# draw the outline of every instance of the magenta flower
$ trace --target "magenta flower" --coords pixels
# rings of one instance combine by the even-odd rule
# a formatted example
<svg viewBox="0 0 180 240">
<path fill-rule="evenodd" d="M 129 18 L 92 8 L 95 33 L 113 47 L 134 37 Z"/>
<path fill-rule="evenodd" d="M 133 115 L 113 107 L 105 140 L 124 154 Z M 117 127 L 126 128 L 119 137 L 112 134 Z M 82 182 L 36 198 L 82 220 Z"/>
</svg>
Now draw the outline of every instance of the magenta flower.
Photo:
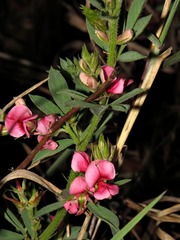
<svg viewBox="0 0 180 240">
<path fill-rule="evenodd" d="M 90 163 L 90 158 L 88 154 L 84 152 L 75 152 L 72 159 L 71 166 L 72 170 L 76 172 L 85 172 L 87 168 Z"/>
<path fill-rule="evenodd" d="M 87 203 L 90 199 L 88 195 L 89 194 L 76 194 L 73 199 L 72 199 L 68 201 L 64 204 L 64 208 L 71 214 L 81 215 L 85 211 Z"/>
<path fill-rule="evenodd" d="M 84 177 L 80 176 L 79 176 L 75 178 L 72 182 L 70 186 L 69 193 L 73 195 L 85 192 L 85 191 L 87 187 L 87 185 Z"/>
<path fill-rule="evenodd" d="M 37 134 L 45 135 L 51 133 L 51 129 L 52 125 L 56 122 L 54 121 L 57 121 L 57 117 L 55 115 L 49 114 L 51 115 L 47 115 L 42 118 L 37 122 L 36 133 Z"/>
<path fill-rule="evenodd" d="M 58 146 L 58 145 L 54 140 L 50 139 L 46 141 L 46 142 L 42 147 L 42 149 L 53 150 L 55 150 Z M 37 138 L 38 142 L 40 142 L 42 140 L 43 136 L 41 135 L 40 134 Z"/>
<path fill-rule="evenodd" d="M 109 94 L 119 94 L 123 93 L 125 87 L 134 82 L 133 81 L 132 79 L 127 80 L 121 77 L 115 77 L 112 81 L 112 82 L 108 88 L 107 88 L 106 92 Z M 105 65 L 101 67 L 101 70 L 100 75 L 102 83 L 103 83 L 108 80 L 108 79 L 111 75 L 115 69 L 113 67 L 106 65 Z"/>
<path fill-rule="evenodd" d="M 118 186 L 106 183 L 107 180 L 113 180 L 115 177 L 115 169 L 113 164 L 107 160 L 95 160 L 91 162 L 87 169 L 85 173 L 85 180 L 89 189 L 93 192 L 94 197 L 98 200 L 102 200 L 106 198 L 110 198 L 114 195 L 118 194 L 119 190 Z"/>
<path fill-rule="evenodd" d="M 26 135 L 29 139 L 30 136 L 30 133 L 34 130 L 36 126 L 36 122 L 35 120 L 38 116 L 37 114 L 33 115 L 31 111 L 27 106 L 23 105 L 19 105 L 15 106 L 10 110 L 6 116 L 5 121 L 5 126 L 11 136 L 18 138 L 24 136 L 22 135 Z"/>
</svg>

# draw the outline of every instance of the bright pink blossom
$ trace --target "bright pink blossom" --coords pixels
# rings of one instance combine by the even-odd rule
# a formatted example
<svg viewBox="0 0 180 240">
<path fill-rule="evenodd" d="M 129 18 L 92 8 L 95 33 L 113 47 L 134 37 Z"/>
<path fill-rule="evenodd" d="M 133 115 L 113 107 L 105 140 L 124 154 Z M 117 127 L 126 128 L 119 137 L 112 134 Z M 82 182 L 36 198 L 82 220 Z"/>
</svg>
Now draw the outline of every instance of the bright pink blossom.
<svg viewBox="0 0 180 240">
<path fill-rule="evenodd" d="M 64 208 L 71 214 L 76 214 L 78 212 L 79 208 L 78 200 L 77 199 L 73 199 L 68 201 L 64 204 Z"/>
<path fill-rule="evenodd" d="M 73 195 L 76 194 L 85 192 L 87 185 L 85 181 L 85 178 L 81 176 L 79 176 L 75 178 L 72 182 L 70 186 L 69 193 Z"/>
<path fill-rule="evenodd" d="M 116 195 L 119 191 L 119 190 L 118 186 L 106 183 L 107 180 L 113 180 L 115 177 L 115 169 L 113 164 L 107 160 L 95 160 L 91 162 L 87 169 L 85 173 L 85 180 L 87 184 L 87 185 L 91 191 L 93 191 L 94 196 L 97 200 L 101 200 L 107 198 L 111 198 L 112 195 Z"/>
<path fill-rule="evenodd" d="M 34 130 L 36 125 L 36 121 L 35 120 L 38 116 L 37 114 L 33 115 L 31 111 L 27 106 L 23 105 L 19 105 L 15 106 L 10 110 L 6 116 L 5 121 L 5 126 L 11 136 L 18 138 L 24 136 L 22 135 L 26 135 L 29 139 L 30 136 L 30 133 Z"/>
<path fill-rule="evenodd" d="M 45 135 L 51 133 L 51 129 L 50 129 L 57 119 L 58 118 L 54 115 L 50 114 L 51 115 L 47 115 L 42 118 L 37 122 L 36 133 L 37 134 Z"/>
<path fill-rule="evenodd" d="M 73 199 L 72 199 L 68 201 L 64 204 L 64 208 L 71 214 L 81 215 L 85 211 L 86 207 L 88 201 L 90 201 L 90 199 L 88 195 L 89 194 L 85 194 L 81 193 L 83 194 L 76 194 Z"/>
<path fill-rule="evenodd" d="M 54 140 L 50 139 L 48 139 L 44 145 L 43 144 L 42 149 L 55 150 L 58 146 L 58 145 Z M 38 142 L 40 142 L 42 140 L 43 136 L 39 135 L 37 138 Z"/>
<path fill-rule="evenodd" d="M 112 80 L 112 82 L 108 88 L 107 88 L 106 92 L 110 94 L 110 93 L 115 94 L 119 94 L 123 93 L 125 87 L 132 83 L 133 83 L 133 81 L 132 79 L 126 80 L 125 78 L 119 77 L 118 76 L 116 77 Z M 107 65 L 103 65 L 105 66 L 102 66 L 100 74 L 101 79 L 102 83 L 103 83 L 108 80 L 108 79 L 114 71 L 115 69 L 112 67 Z"/>
<path fill-rule="evenodd" d="M 90 158 L 88 154 L 84 152 L 75 152 L 72 159 L 71 166 L 72 170 L 76 172 L 85 172 L 90 162 Z"/>
</svg>

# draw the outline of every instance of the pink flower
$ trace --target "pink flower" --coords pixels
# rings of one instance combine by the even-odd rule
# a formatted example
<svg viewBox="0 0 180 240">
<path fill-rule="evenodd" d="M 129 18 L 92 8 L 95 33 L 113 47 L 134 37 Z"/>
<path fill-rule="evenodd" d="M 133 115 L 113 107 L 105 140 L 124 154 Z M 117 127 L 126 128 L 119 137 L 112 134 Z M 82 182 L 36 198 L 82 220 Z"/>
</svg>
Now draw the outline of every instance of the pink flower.
<svg viewBox="0 0 180 240">
<path fill-rule="evenodd" d="M 91 162 L 87 169 L 85 173 L 85 180 L 87 184 L 87 185 L 91 191 L 93 191 L 94 196 L 97 200 L 101 200 L 106 198 L 110 198 L 114 195 L 118 194 L 119 190 L 118 186 L 106 183 L 107 180 L 113 180 L 115 177 L 115 170 L 114 165 L 110 162 L 106 160 L 95 160 Z"/>
<path fill-rule="evenodd" d="M 90 162 L 90 158 L 88 154 L 84 152 L 75 152 L 72 159 L 71 166 L 72 170 L 76 172 L 85 172 Z"/>
<path fill-rule="evenodd" d="M 36 125 L 36 121 L 35 120 L 38 116 L 37 114 L 33 115 L 31 111 L 27 106 L 23 105 L 16 105 L 18 106 L 14 106 L 8 113 L 5 119 L 5 126 L 11 136 L 18 138 L 24 136 L 22 135 L 26 135 L 29 139 L 30 135 L 30 134 L 34 129 Z"/>
<path fill-rule="evenodd" d="M 109 87 L 108 87 L 106 91 L 109 95 L 110 93 L 115 94 L 119 94 L 123 93 L 125 87 L 134 82 L 133 81 L 132 79 L 127 80 L 121 77 L 115 77 L 112 81 L 112 82 Z M 102 83 L 103 83 L 108 80 L 108 79 L 111 75 L 115 69 L 112 67 L 107 65 L 103 65 L 105 66 L 102 66 L 100 74 L 101 79 Z"/>
<path fill-rule="evenodd" d="M 87 185 L 85 181 L 85 178 L 81 176 L 79 176 L 75 178 L 72 182 L 70 186 L 69 193 L 73 195 L 80 193 L 81 193 L 85 192 Z"/>
<path fill-rule="evenodd" d="M 71 214 L 76 214 L 78 212 L 79 208 L 78 200 L 77 199 L 73 199 L 68 201 L 64 204 L 64 208 Z"/>
<path fill-rule="evenodd" d="M 58 145 L 54 140 L 50 139 L 46 141 L 46 142 L 42 147 L 42 149 L 55 150 L 58 146 Z M 39 135 L 37 138 L 38 142 L 40 142 L 42 140 L 43 136 Z"/>
<path fill-rule="evenodd" d="M 85 211 L 87 203 L 90 199 L 88 195 L 89 194 L 77 194 L 73 197 L 74 198 L 68 201 L 64 204 L 64 208 L 71 214 L 81 215 Z"/>
<path fill-rule="evenodd" d="M 54 115 L 50 114 L 51 115 L 47 115 L 39 120 L 37 123 L 36 132 L 35 134 L 39 134 L 44 135 L 51 133 L 51 129 L 50 129 L 57 119 L 58 118 Z"/>
</svg>

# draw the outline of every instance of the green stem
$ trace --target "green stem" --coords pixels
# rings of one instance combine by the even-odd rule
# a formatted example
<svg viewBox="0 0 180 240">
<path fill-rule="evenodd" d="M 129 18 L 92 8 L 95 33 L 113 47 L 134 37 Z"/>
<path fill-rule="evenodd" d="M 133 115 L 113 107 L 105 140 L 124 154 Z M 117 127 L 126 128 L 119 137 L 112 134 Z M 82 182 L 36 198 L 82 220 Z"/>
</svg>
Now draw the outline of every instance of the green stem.
<svg viewBox="0 0 180 240">
<path fill-rule="evenodd" d="M 88 131 L 86 133 L 85 137 L 79 146 L 77 146 L 77 151 L 85 151 L 85 150 L 91 139 L 100 121 L 102 117 L 102 113 L 99 117 L 99 115 L 93 115 L 93 117 L 91 122 L 89 126 L 88 127 Z"/>
<path fill-rule="evenodd" d="M 163 43 L 169 30 L 171 24 L 175 14 L 179 5 L 180 1 L 180 0 L 175 0 L 170 12 L 166 22 L 164 26 L 163 30 L 159 39 L 161 43 Z"/>
<path fill-rule="evenodd" d="M 39 239 L 40 240 L 47 240 L 51 239 L 52 236 L 56 230 L 63 220 L 67 212 L 64 208 L 61 208 L 56 214 L 53 220 L 52 221 L 40 236 Z"/>
<path fill-rule="evenodd" d="M 115 8 L 112 12 L 111 17 L 110 15 L 109 26 L 109 42 L 108 55 L 107 64 L 113 67 L 115 67 L 117 58 L 117 56 L 116 41 L 118 32 L 118 28 L 119 22 L 118 24 L 119 19 L 120 11 L 122 4 L 122 0 L 116 0 L 116 4 Z"/>
</svg>

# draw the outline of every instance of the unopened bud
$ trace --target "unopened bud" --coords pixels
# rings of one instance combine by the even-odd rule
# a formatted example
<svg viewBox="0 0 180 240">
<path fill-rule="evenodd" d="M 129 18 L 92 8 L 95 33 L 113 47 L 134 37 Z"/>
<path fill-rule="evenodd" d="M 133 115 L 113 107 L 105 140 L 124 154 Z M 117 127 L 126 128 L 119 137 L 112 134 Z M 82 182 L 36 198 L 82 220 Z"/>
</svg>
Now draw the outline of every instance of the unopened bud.
<svg viewBox="0 0 180 240">
<path fill-rule="evenodd" d="M 125 44 L 129 42 L 133 38 L 134 34 L 133 30 L 129 29 L 127 30 L 117 37 L 116 43 L 119 45 Z"/>
<path fill-rule="evenodd" d="M 109 42 L 109 39 L 106 33 L 98 30 L 95 30 L 95 33 L 96 35 L 102 42 L 107 43 Z"/>
<path fill-rule="evenodd" d="M 83 72 L 81 72 L 79 77 L 80 77 L 81 82 L 87 86 L 92 89 L 96 89 L 98 85 L 98 82 L 94 79 L 96 78 L 92 78 L 94 77 L 88 75 Z"/>
<path fill-rule="evenodd" d="M 90 70 L 85 60 L 84 59 L 80 59 L 79 64 L 82 70 L 83 71 L 87 73 L 91 72 L 90 71 Z"/>
</svg>

